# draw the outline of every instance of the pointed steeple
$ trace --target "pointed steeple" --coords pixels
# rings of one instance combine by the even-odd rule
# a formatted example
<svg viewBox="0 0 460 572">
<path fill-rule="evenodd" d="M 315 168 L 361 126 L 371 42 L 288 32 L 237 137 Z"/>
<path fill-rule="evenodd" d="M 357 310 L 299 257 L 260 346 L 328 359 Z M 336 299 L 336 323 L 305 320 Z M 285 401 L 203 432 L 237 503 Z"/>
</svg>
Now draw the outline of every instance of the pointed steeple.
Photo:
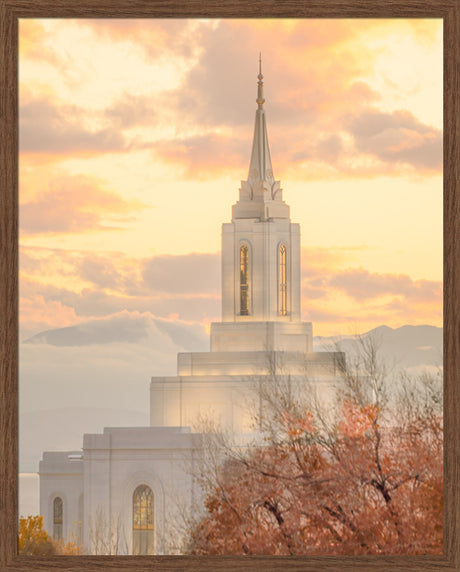
<svg viewBox="0 0 460 572">
<path fill-rule="evenodd" d="M 258 108 L 261 109 L 263 108 L 263 104 L 265 100 L 263 96 L 263 83 L 262 64 L 261 53 L 259 53 L 259 59 L 258 90 L 258 97 L 256 101 L 258 104 Z"/>
<path fill-rule="evenodd" d="M 282 199 L 282 190 L 279 182 L 274 179 L 267 134 L 265 111 L 263 106 L 265 102 L 263 90 L 263 80 L 261 55 L 259 55 L 259 72 L 258 76 L 257 107 L 255 121 L 254 134 L 248 176 L 247 181 L 241 181 L 239 199 L 232 209 L 232 219 L 245 218 L 256 218 L 262 221 L 277 218 L 289 219 L 289 208 Z"/>
<path fill-rule="evenodd" d="M 271 162 L 266 125 L 265 111 L 263 105 L 265 101 L 263 93 L 263 80 L 261 54 L 260 53 L 259 60 L 258 89 L 256 102 L 258 106 L 256 113 L 254 133 L 252 150 L 248 176 L 247 180 L 251 186 L 260 181 L 267 181 L 270 185 L 274 183 L 273 172 Z"/>
</svg>

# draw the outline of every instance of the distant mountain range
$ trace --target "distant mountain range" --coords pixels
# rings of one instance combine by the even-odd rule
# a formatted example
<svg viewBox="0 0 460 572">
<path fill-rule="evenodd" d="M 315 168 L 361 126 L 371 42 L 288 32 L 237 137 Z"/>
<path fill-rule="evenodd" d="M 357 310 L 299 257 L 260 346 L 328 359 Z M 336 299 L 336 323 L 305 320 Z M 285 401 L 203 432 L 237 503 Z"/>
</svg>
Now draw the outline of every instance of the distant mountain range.
<svg viewBox="0 0 460 572">
<path fill-rule="evenodd" d="M 52 329 L 40 332 L 26 339 L 21 343 L 30 344 L 45 344 L 54 346 L 69 347 L 117 343 L 128 344 L 172 343 L 188 351 L 203 351 L 209 343 L 205 329 L 201 324 L 182 321 L 174 321 L 154 317 L 149 314 L 120 313 L 106 318 L 95 319 L 68 327 Z"/>
<path fill-rule="evenodd" d="M 372 337 L 383 359 L 392 366 L 404 368 L 427 366 L 442 366 L 443 338 L 443 329 L 438 327 L 426 325 L 414 326 L 406 325 L 396 329 L 383 325 L 361 335 L 363 339 Z M 345 336 L 337 338 L 329 337 L 314 337 L 314 346 L 317 351 L 327 349 L 338 343 L 340 350 L 347 353 L 357 351 L 358 342 L 355 336 Z"/>
<path fill-rule="evenodd" d="M 25 340 L 23 344 L 42 344 L 59 347 L 78 347 L 113 344 L 134 344 L 163 346 L 167 340 L 169 347 L 164 350 L 191 351 L 206 351 L 209 346 L 208 337 L 203 328 L 198 328 L 196 324 L 191 324 L 184 322 L 173 322 L 142 315 L 136 317 L 119 316 L 93 320 L 73 326 L 43 331 Z M 362 338 L 373 337 L 383 355 L 402 367 L 408 367 L 424 365 L 442 365 L 443 328 L 427 325 L 414 326 L 406 325 L 395 329 L 382 325 L 361 335 Z M 338 343 L 342 351 L 353 351 L 357 344 L 355 336 L 345 336 L 329 337 L 315 336 L 314 345 L 316 351 L 328 349 Z"/>
<path fill-rule="evenodd" d="M 90 321 L 74 326 L 41 332 L 21 343 L 20 360 L 20 471 L 38 471 L 38 461 L 44 450 L 77 449 L 81 447 L 83 433 L 100 432 L 104 426 L 132 426 L 148 424 L 149 383 L 151 375 L 175 375 L 176 353 L 180 351 L 206 351 L 209 347 L 209 338 L 203 327 L 183 322 L 173 322 L 139 315 L 135 317 L 122 316 Z M 371 336 L 379 347 L 383 358 L 396 367 L 413 368 L 442 365 L 443 329 L 431 326 L 405 326 L 395 329 L 382 326 L 363 334 L 364 338 Z M 342 351 L 355 352 L 358 343 L 352 335 L 339 337 L 314 337 L 315 351 L 328 350 L 337 343 Z"/>
</svg>

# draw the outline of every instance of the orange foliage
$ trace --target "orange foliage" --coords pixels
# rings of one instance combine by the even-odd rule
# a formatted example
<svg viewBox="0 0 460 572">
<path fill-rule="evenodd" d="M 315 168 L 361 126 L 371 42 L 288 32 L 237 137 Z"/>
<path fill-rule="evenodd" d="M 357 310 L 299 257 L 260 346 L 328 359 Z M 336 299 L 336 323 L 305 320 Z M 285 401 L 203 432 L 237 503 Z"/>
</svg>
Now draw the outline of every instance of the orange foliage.
<svg viewBox="0 0 460 572">
<path fill-rule="evenodd" d="M 20 554 L 39 556 L 48 556 L 57 554 L 68 555 L 72 555 L 81 554 L 81 547 L 69 541 L 66 545 L 63 541 L 54 541 L 43 528 L 43 516 L 28 516 L 27 518 L 21 517 L 19 523 L 18 546 L 18 550 Z"/>
<path fill-rule="evenodd" d="M 374 405 L 361 405 L 347 399 L 343 404 L 340 419 L 330 432 L 321 431 L 315 426 L 312 415 L 297 419 L 291 413 L 283 412 L 284 437 L 279 442 L 249 449 L 246 455 L 231 457 L 223 467 L 206 501 L 207 514 L 191 531 L 190 552 L 194 554 L 265 554 L 269 555 L 334 554 L 441 554 L 442 547 L 442 422 L 434 415 L 429 419 L 413 418 L 410 423 L 380 424 L 380 409 Z"/>
<path fill-rule="evenodd" d="M 43 516 L 30 516 L 26 518 L 20 518 L 19 527 L 18 548 L 20 553 L 28 555 L 43 556 L 48 556 L 56 553 L 56 548 L 54 543 L 45 530 L 43 530 Z"/>
</svg>

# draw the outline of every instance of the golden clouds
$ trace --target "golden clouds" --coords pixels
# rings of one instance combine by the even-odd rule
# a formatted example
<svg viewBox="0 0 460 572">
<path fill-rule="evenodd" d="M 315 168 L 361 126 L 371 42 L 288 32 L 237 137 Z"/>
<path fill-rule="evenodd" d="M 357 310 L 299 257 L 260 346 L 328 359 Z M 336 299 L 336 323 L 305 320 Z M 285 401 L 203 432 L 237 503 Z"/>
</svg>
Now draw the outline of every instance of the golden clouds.
<svg viewBox="0 0 460 572">
<path fill-rule="evenodd" d="M 220 312 L 220 257 L 217 253 L 193 254 L 186 256 L 162 256 L 143 258 L 131 258 L 120 252 L 91 252 L 54 248 L 27 247 L 23 246 L 20 251 L 21 282 L 20 293 L 20 318 L 22 330 L 30 334 L 52 327 L 60 327 L 94 317 L 110 316 L 120 312 L 152 312 L 155 316 L 165 318 L 175 314 L 179 320 L 207 322 L 217 320 Z M 56 326 L 51 325 L 55 316 Z"/>
<path fill-rule="evenodd" d="M 255 98 L 255 63 L 247 55 L 263 50 L 266 94 L 272 148 L 277 152 L 278 169 L 290 171 L 291 176 L 306 177 L 302 164 L 308 162 L 312 179 L 330 176 L 353 178 L 369 176 L 372 169 L 379 173 L 397 174 L 400 165 L 405 176 L 409 167 L 425 168 L 427 155 L 437 155 L 430 168 L 439 172 L 439 128 L 432 127 L 433 146 L 428 150 L 429 136 L 414 144 L 408 142 L 414 133 L 394 132 L 391 148 L 404 136 L 410 151 L 396 153 L 373 153 L 372 141 L 361 141 L 350 128 L 349 116 L 357 117 L 382 114 L 399 117 L 409 110 L 397 107 L 403 92 L 423 92 L 423 83 L 411 74 L 398 78 L 400 90 L 394 91 L 394 56 L 384 41 L 402 36 L 412 57 L 408 60 L 399 54 L 400 65 L 408 69 L 423 66 L 421 59 L 426 53 L 426 42 L 439 43 L 439 23 L 433 21 L 415 28 L 409 21 L 377 20 L 256 20 L 191 21 L 187 20 L 82 20 L 63 23 L 46 21 L 47 38 L 42 37 L 43 25 L 23 27 L 24 44 L 36 41 L 38 48 L 55 44 L 55 57 L 61 59 L 59 64 L 49 66 L 40 81 L 33 73 L 34 65 L 25 53 L 22 63 L 23 91 L 21 102 L 21 152 L 79 153 L 129 152 L 138 148 L 163 148 L 167 157 L 183 167 L 180 171 L 185 178 L 201 177 L 204 170 L 220 172 L 230 163 L 245 171 L 246 163 L 239 146 L 237 154 L 227 155 L 233 144 L 235 127 L 246 135 L 249 147 L 252 118 L 250 104 Z M 76 46 L 72 53 L 58 49 L 67 29 Z M 34 96 L 24 100 L 24 95 L 38 85 L 49 85 L 45 98 Z M 209 155 L 206 143 L 215 139 L 224 153 Z M 183 144 L 174 157 L 173 148 L 178 139 L 187 145 L 186 153 Z M 441 87 L 437 86 L 438 107 L 442 107 Z M 379 77 L 374 76 L 376 61 L 379 66 Z M 414 116 L 420 128 L 427 126 Z"/>
<path fill-rule="evenodd" d="M 389 163 L 402 163 L 415 167 L 419 175 L 421 171 L 440 173 L 442 166 L 442 135 L 441 130 L 422 124 L 409 111 L 396 111 L 390 114 L 368 109 L 348 120 L 349 131 L 354 137 L 356 148 L 362 152 L 373 156 L 381 161 Z"/>
<path fill-rule="evenodd" d="M 43 24 L 40 20 L 32 19 L 25 19 L 20 21 L 20 31 L 21 29 L 19 48 L 19 58 L 32 57 L 39 52 L 38 45 L 44 41 L 45 30 L 44 29 Z"/>
<path fill-rule="evenodd" d="M 66 305 L 59 301 L 47 300 L 41 295 L 34 295 L 30 297 L 20 297 L 19 302 L 22 316 L 21 323 L 21 338 L 27 338 L 28 336 L 40 331 L 63 327 L 74 325 L 80 321 L 73 308 Z"/>
<path fill-rule="evenodd" d="M 343 291 L 349 296 L 358 301 L 363 301 L 388 295 L 395 296 L 400 296 L 409 300 L 429 302 L 435 300 L 439 303 L 442 299 L 442 283 L 428 280 L 412 280 L 409 276 L 405 275 L 371 273 L 363 268 L 349 268 L 336 274 L 328 281 L 328 285 Z"/>
<path fill-rule="evenodd" d="M 38 64 L 41 62 L 46 62 L 53 65 L 58 64 L 59 58 L 49 45 L 47 41 L 47 32 L 44 20 L 32 19 L 25 18 L 19 21 L 20 34 L 19 37 L 19 57 L 20 61 L 24 61 L 28 59 L 32 60 Z"/>
<path fill-rule="evenodd" d="M 177 175 L 187 179 L 210 179 L 231 174 L 237 182 L 240 175 L 245 175 L 246 165 L 242 174 L 240 167 L 244 164 L 249 152 L 249 142 L 236 137 L 231 137 L 217 133 L 210 133 L 203 135 L 197 135 L 173 141 L 167 141 L 153 146 L 153 152 L 156 157 L 163 161 L 177 166 L 180 170 Z"/>
<path fill-rule="evenodd" d="M 220 255 L 208 253 L 131 259 L 122 253 L 91 253 L 56 249 L 22 248 L 21 253 L 21 322 L 26 332 L 39 331 L 37 326 L 50 327 L 49 321 L 55 313 L 57 327 L 97 316 L 109 316 L 123 311 L 134 312 L 150 312 L 166 319 L 175 314 L 179 320 L 208 322 L 218 320 L 220 311 Z M 316 333 L 322 335 L 329 332 L 347 333 L 351 324 L 359 324 L 362 332 L 383 323 L 395 328 L 407 323 L 442 325 L 442 283 L 434 280 L 414 280 L 409 275 L 372 272 L 353 264 L 365 246 L 350 248 L 302 248 L 302 281 L 303 319 L 314 320 Z"/>
<path fill-rule="evenodd" d="M 119 131 L 110 126 L 100 129 L 93 129 L 86 125 L 88 118 L 84 109 L 73 105 L 59 105 L 56 101 L 52 102 L 43 98 L 28 101 L 22 104 L 20 110 L 19 128 L 20 148 L 22 154 L 40 154 L 61 156 L 80 153 L 88 155 L 95 153 L 114 152 L 120 151 L 126 148 L 124 140 Z"/>
<path fill-rule="evenodd" d="M 353 249 L 339 248 L 315 248 L 302 249 L 302 304 L 305 318 L 314 321 L 317 334 L 324 335 L 325 332 L 349 333 L 350 326 L 356 326 L 361 332 L 383 324 L 393 327 L 399 327 L 408 323 L 416 325 L 427 324 L 442 326 L 442 282 L 431 280 L 415 280 L 405 274 L 370 272 L 364 268 L 349 265 L 359 254 L 364 246 Z"/>
<path fill-rule="evenodd" d="M 60 259 L 68 275 L 59 279 L 59 266 L 43 261 L 53 279 L 42 273 L 40 286 L 61 285 L 62 292 L 42 290 L 43 299 L 70 305 L 78 316 L 129 310 L 150 310 L 203 320 L 218 314 L 218 293 L 199 282 L 180 286 L 179 262 L 191 273 L 193 250 L 206 268 L 206 253 L 219 249 L 219 225 L 227 219 L 241 179 L 247 175 L 255 109 L 258 52 L 262 50 L 268 130 L 275 174 L 286 188 L 285 200 L 291 204 L 293 220 L 301 222 L 305 244 L 321 246 L 307 263 L 303 284 L 307 314 L 330 325 L 341 316 L 385 321 L 393 303 L 395 316 L 417 319 L 408 311 L 414 308 L 429 321 L 436 320 L 441 235 L 442 159 L 442 21 L 400 20 L 112 20 L 23 20 L 20 24 L 20 124 L 21 240 L 30 247 L 51 246 L 59 235 Z M 359 282 L 366 284 L 365 305 L 360 304 Z M 349 245 L 350 252 L 331 249 L 334 244 Z M 183 254 L 185 259 L 167 258 L 170 254 Z M 213 308 L 206 314 L 206 298 Z M 168 280 L 176 290 L 164 288 Z"/>
<path fill-rule="evenodd" d="M 76 176 L 61 177 L 53 181 L 51 188 L 43 191 L 33 199 L 21 204 L 20 221 L 20 228 L 23 235 L 36 234 L 83 233 L 89 231 L 114 229 L 121 223 L 134 211 L 141 210 L 147 206 L 136 200 L 127 200 L 103 188 L 99 180 L 82 175 Z"/>
</svg>

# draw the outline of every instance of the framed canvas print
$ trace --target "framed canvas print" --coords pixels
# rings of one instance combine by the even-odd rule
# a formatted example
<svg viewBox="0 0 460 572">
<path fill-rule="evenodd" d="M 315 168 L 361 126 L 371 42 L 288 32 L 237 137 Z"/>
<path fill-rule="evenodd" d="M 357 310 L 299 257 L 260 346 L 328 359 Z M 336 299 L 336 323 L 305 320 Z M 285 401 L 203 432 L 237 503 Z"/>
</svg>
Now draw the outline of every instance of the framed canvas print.
<svg viewBox="0 0 460 572">
<path fill-rule="evenodd" d="M 235 2 L 219 6 L 159 4 L 145 6 L 35 2 L 32 7 L 13 1 L 2 4 L 2 116 L 6 135 L 2 141 L 2 429 L 2 570 L 75 569 L 247 570 L 288 568 L 294 570 L 458 570 L 458 269 L 458 7 L 457 3 L 285 3 L 282 8 Z"/>
</svg>

